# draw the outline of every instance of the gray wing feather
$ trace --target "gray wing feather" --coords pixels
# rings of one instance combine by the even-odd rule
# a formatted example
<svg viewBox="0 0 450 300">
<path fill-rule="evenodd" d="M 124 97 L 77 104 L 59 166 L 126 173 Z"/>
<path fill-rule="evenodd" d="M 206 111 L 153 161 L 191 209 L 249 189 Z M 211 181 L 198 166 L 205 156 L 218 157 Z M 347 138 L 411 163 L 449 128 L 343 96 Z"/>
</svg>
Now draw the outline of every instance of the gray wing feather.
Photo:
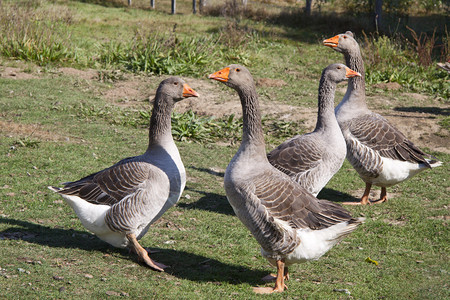
<svg viewBox="0 0 450 300">
<path fill-rule="evenodd" d="M 135 161 L 127 159 L 122 161 L 111 167 L 90 175 L 74 182 L 65 183 L 65 187 L 57 192 L 68 195 L 75 195 L 91 203 L 97 204 L 112 205 L 120 201 L 125 197 L 135 192 L 137 188 L 149 178 L 152 165 L 141 161 Z"/>
<path fill-rule="evenodd" d="M 352 120 L 349 127 L 351 134 L 361 143 L 367 147 L 377 152 L 380 156 L 397 160 L 406 161 L 414 163 L 422 163 L 429 167 L 430 165 L 426 158 L 434 158 L 421 150 L 410 141 L 396 128 L 380 115 L 373 113 Z"/>
<path fill-rule="evenodd" d="M 323 149 L 322 145 L 312 138 L 310 134 L 309 135 L 299 136 L 293 138 L 281 144 L 267 155 L 269 162 L 278 169 L 292 178 L 299 178 L 302 174 L 312 170 L 322 163 L 322 157 Z"/>
<path fill-rule="evenodd" d="M 260 200 L 262 204 L 266 208 L 270 215 L 274 217 L 289 223 L 292 227 L 297 229 L 304 228 L 309 228 L 314 230 L 326 228 L 335 224 L 352 219 L 350 213 L 339 205 L 325 200 L 319 200 L 312 195 L 296 183 L 280 176 L 259 176 L 254 180 L 255 190 L 255 194 Z"/>
</svg>

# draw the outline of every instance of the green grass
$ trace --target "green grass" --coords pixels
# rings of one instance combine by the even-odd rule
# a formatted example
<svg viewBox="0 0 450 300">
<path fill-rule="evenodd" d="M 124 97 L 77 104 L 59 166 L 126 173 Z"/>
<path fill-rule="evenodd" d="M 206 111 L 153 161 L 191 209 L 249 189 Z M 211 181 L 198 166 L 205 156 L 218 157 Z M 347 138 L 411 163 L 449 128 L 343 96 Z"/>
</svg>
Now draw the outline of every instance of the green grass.
<svg viewBox="0 0 450 300">
<path fill-rule="evenodd" d="M 106 244 L 85 230 L 71 208 L 58 196 L 48 190 L 46 186 L 77 179 L 111 165 L 122 158 L 142 153 L 147 147 L 149 109 L 118 106 L 104 99 L 101 94 L 125 78 L 113 68 L 106 68 L 93 56 L 100 46 L 116 39 L 121 42 L 134 39 L 136 28 L 142 29 L 153 24 L 162 30 L 167 24 L 178 23 L 177 31 L 181 39 L 189 39 L 188 26 L 194 22 L 192 39 L 208 33 L 217 38 L 228 23 L 226 19 L 185 15 L 170 16 L 162 12 L 88 4 L 81 1 L 40 1 L 43 7 L 68 6 L 72 12 L 71 35 L 79 60 L 69 66 L 89 66 L 100 70 L 100 80 L 84 80 L 52 72 L 58 65 L 48 65 L 36 79 L 19 80 L 0 77 L 0 249 L 0 291 L 3 298 L 105 298 L 109 295 L 136 298 L 179 299 L 261 298 L 252 294 L 251 287 L 264 284 L 260 279 L 274 270 L 261 256 L 257 243 L 236 217 L 226 199 L 222 184 L 224 170 L 237 149 L 240 137 L 240 119 L 235 116 L 216 117 L 198 116 L 190 112 L 173 114 L 174 134 L 188 174 L 188 181 L 181 201 L 152 226 L 141 244 L 158 252 L 151 257 L 171 267 L 164 273 L 156 273 L 137 263 L 134 255 Z M 318 261 L 292 266 L 288 290 L 281 295 L 271 295 L 266 298 L 313 299 L 449 299 L 449 274 L 448 183 L 449 165 L 445 163 L 442 167 L 424 172 L 408 181 L 388 189 L 393 199 L 382 205 L 349 208 L 355 216 L 366 216 L 366 223 Z M 318 44 L 321 38 L 332 36 L 331 32 L 316 36 L 317 44 L 293 41 L 280 34 L 285 28 L 243 21 L 239 30 L 250 32 L 243 27 L 250 26 L 256 33 L 255 44 L 249 45 L 242 54 L 249 54 L 248 64 L 256 78 L 283 79 L 287 86 L 258 86 L 261 101 L 305 107 L 316 107 L 318 77 L 326 65 L 343 59 L 340 55 Z M 365 185 L 346 161 L 344 165 L 318 197 L 340 202 L 353 201 Z M 274 145 L 304 129 L 300 123 L 266 117 L 264 121 L 267 142 Z M 392 106 L 421 106 L 404 95 L 374 89 L 373 94 L 392 97 Z M 203 77 L 228 63 L 220 58 L 214 58 L 215 64 L 202 67 L 194 77 Z M 2 57 L 0 66 L 16 66 L 35 71 L 39 62 L 19 63 Z M 216 91 L 229 101 L 238 101 L 236 95 L 221 85 L 215 85 Z M 145 74 L 146 81 L 153 89 L 163 78 Z M 440 107 L 445 100 L 428 97 L 426 105 Z M 444 162 L 449 162 L 450 155 L 426 149 Z M 444 116 L 441 121 L 442 128 L 448 131 L 448 119 Z M 222 46 L 238 41 L 223 39 Z M 378 266 L 365 260 L 369 257 L 378 262 Z M 352 296 L 335 290 L 347 289 Z M 192 85 L 202 96 L 202 89 Z"/>
<path fill-rule="evenodd" d="M 5 134 L 1 140 L 0 234 L 2 247 L 0 283 L 3 295 L 8 298 L 65 297 L 103 298 L 108 294 L 127 294 L 131 297 L 186 298 L 232 297 L 251 298 L 250 287 L 261 283 L 260 278 L 273 270 L 260 255 L 257 244 L 233 213 L 224 194 L 221 174 L 238 146 L 222 146 L 209 143 L 178 143 L 188 174 L 188 183 L 179 204 L 167 212 L 142 240 L 143 245 L 160 251 L 153 258 L 171 266 L 167 273 L 156 273 L 140 265 L 126 251 L 110 247 L 85 230 L 71 209 L 56 195 L 47 190 L 45 186 L 76 179 L 107 166 L 124 157 L 141 153 L 146 147 L 147 133 L 145 128 L 111 123 L 102 116 L 95 115 L 88 118 L 77 114 L 78 102 L 100 105 L 102 100 L 93 96 L 91 92 L 70 85 L 72 78 L 60 77 L 23 81 L 0 79 L 4 91 L 15 91 L 15 96 L 2 92 L 1 99 L 2 118 L 19 124 L 40 125 L 34 134 Z M 318 261 L 293 267 L 288 291 L 282 297 L 316 298 L 323 299 L 347 297 L 334 289 L 347 289 L 356 298 L 446 298 L 448 294 L 448 243 L 447 198 L 449 164 L 425 173 L 388 190 L 397 196 L 384 205 L 351 209 L 354 215 L 366 215 L 367 223 Z M 335 201 L 355 200 L 348 192 L 363 188 L 363 183 L 346 162 L 320 196 Z M 436 153 L 442 161 L 448 161 L 449 155 Z M 49 139 L 39 137 L 38 132 L 48 132 Z M 366 262 L 367 257 L 379 262 L 379 266 Z M 66 86 L 61 91 L 53 86 Z"/>
</svg>

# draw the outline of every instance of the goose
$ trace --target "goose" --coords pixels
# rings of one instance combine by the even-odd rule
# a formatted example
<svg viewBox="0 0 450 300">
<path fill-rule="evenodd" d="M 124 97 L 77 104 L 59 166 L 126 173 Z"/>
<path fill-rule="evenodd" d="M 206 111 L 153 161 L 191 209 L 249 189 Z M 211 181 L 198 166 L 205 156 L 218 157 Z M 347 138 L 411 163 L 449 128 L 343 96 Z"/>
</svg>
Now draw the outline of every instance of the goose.
<svg viewBox="0 0 450 300">
<path fill-rule="evenodd" d="M 198 93 L 191 88 L 180 78 L 171 77 L 161 82 L 156 92 L 149 130 L 149 143 L 146 152 L 141 155 L 124 159 L 110 167 L 85 177 L 77 181 L 64 183 L 62 188 L 50 186 L 47 188 L 61 195 L 66 202 L 71 206 L 85 228 L 93 233 L 102 240 L 118 248 L 128 248 L 138 256 L 138 260 L 153 269 L 162 272 L 166 266 L 151 259 L 145 249 L 137 241 L 146 234 L 150 225 L 160 218 L 163 213 L 178 202 L 186 183 L 186 172 L 179 153 L 171 133 L 171 113 L 176 102 L 188 97 L 199 97 Z"/>
<path fill-rule="evenodd" d="M 236 90 L 240 97 L 243 114 L 243 127 L 242 140 L 239 148 L 226 169 L 224 180 L 224 186 L 227 198 L 236 215 L 250 231 L 261 247 L 261 253 L 269 262 L 277 268 L 275 287 L 255 287 L 253 292 L 260 293 L 282 292 L 286 288 L 285 281 L 289 278 L 288 267 L 293 264 L 318 259 L 343 238 L 354 230 L 363 222 L 364 218 L 353 218 L 349 212 L 336 203 L 318 199 L 284 173 L 272 166 L 267 159 L 258 100 L 254 80 L 248 69 L 243 66 L 233 64 L 221 70 L 209 75 L 210 79 L 216 80 Z"/>
<path fill-rule="evenodd" d="M 409 140 L 395 127 L 379 114 L 371 111 L 366 104 L 365 93 L 364 65 L 359 46 L 351 31 L 323 40 L 323 44 L 343 54 L 348 67 L 360 73 L 361 77 L 350 78 L 346 93 L 341 101 L 335 109 L 336 118 L 343 133 L 347 147 L 347 158 L 365 183 L 365 190 L 359 202 L 351 202 L 344 204 L 363 205 L 374 203 L 382 203 L 387 201 L 387 188 L 410 178 L 423 170 L 440 166 L 442 163 L 432 156 L 423 152 Z M 380 199 L 376 201 L 369 201 L 369 194 L 373 184 L 381 187 Z"/>
<path fill-rule="evenodd" d="M 313 132 L 303 135 L 297 135 L 284 142 L 268 154 L 268 159 L 271 164 L 289 176 L 316 197 L 322 189 L 341 167 L 346 157 L 346 144 L 343 136 L 334 114 L 334 96 L 337 83 L 356 76 L 362 76 L 357 72 L 353 71 L 342 64 L 332 64 L 323 70 L 319 85 L 318 98 L 318 116 L 316 126 Z"/>
</svg>

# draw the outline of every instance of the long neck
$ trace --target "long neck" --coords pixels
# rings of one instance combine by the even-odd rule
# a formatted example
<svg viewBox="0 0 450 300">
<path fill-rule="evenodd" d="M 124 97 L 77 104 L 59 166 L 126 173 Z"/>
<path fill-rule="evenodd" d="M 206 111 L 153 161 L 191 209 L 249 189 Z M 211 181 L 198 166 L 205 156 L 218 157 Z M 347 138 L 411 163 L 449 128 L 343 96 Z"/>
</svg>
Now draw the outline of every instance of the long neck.
<svg viewBox="0 0 450 300">
<path fill-rule="evenodd" d="M 324 130 L 325 129 L 332 126 L 337 126 L 337 122 L 334 116 L 334 97 L 336 89 L 336 83 L 326 80 L 324 76 L 321 77 L 318 93 L 318 117 L 315 130 L 314 131 Z"/>
<path fill-rule="evenodd" d="M 158 95 L 155 101 L 152 114 L 150 121 L 149 134 L 149 148 L 154 145 L 160 145 L 173 140 L 171 132 L 171 114 L 173 107 L 173 101 L 164 101 L 163 97 L 168 97 L 164 95 Z"/>
<path fill-rule="evenodd" d="M 243 133 L 241 146 L 245 146 L 250 145 L 256 147 L 257 151 L 261 153 L 265 156 L 265 151 L 264 136 L 261 123 L 261 115 L 259 110 L 259 106 L 258 99 L 255 86 L 253 85 L 242 88 L 238 91 L 240 98 L 242 106 L 243 114 Z"/>
<path fill-rule="evenodd" d="M 361 77 L 357 76 L 350 79 L 348 85 L 347 91 L 344 99 L 348 99 L 348 101 L 354 102 L 358 102 L 359 108 L 367 108 L 365 100 L 365 71 L 364 64 L 359 47 L 358 47 L 344 54 L 347 66 L 351 69 L 360 73 Z"/>
</svg>

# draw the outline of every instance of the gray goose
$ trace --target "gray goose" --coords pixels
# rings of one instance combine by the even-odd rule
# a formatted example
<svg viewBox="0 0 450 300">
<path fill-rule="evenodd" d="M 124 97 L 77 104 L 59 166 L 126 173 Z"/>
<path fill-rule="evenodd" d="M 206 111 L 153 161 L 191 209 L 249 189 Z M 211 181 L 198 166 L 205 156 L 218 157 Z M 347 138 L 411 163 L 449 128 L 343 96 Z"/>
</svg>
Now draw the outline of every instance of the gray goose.
<svg viewBox="0 0 450 300">
<path fill-rule="evenodd" d="M 345 141 L 334 114 L 334 96 L 337 83 L 352 77 L 361 75 L 342 64 L 332 64 L 323 70 L 319 85 L 318 96 L 318 116 L 316 126 L 313 132 L 303 135 L 298 135 L 286 141 L 273 150 L 268 155 L 268 159 L 271 164 L 289 176 L 312 194 L 316 196 L 340 168 L 346 156 L 346 146 Z"/>
<path fill-rule="evenodd" d="M 351 78 L 345 95 L 335 110 L 336 118 L 343 133 L 347 146 L 347 158 L 366 184 L 365 190 L 360 202 L 352 202 L 343 204 L 360 204 L 381 203 L 387 201 L 387 192 L 386 188 L 401 182 L 415 175 L 423 170 L 440 166 L 442 163 L 432 156 L 423 152 L 410 141 L 396 128 L 380 115 L 369 110 L 366 103 L 365 94 L 365 69 L 359 46 L 352 33 L 348 31 L 323 41 L 323 44 L 343 54 L 348 67 L 360 73 L 363 76 Z M 376 201 L 369 201 L 369 195 L 372 184 L 381 187 L 380 199 Z"/>
<path fill-rule="evenodd" d="M 289 277 L 288 266 L 292 264 L 317 259 L 324 254 L 343 238 L 354 230 L 364 220 L 351 217 L 349 212 L 337 204 L 324 200 L 319 200 L 285 174 L 271 165 L 267 159 L 258 100 L 254 81 L 248 69 L 239 65 L 231 65 L 210 75 L 209 78 L 217 80 L 234 89 L 238 92 L 241 101 L 243 113 L 243 132 L 241 145 L 226 169 L 224 183 L 227 198 L 236 215 L 250 231 L 260 245 L 262 255 L 273 265 L 277 266 L 277 273 L 275 287 L 264 287 L 254 288 L 255 293 L 263 293 L 282 292 L 286 287 L 284 280 Z"/>
<path fill-rule="evenodd" d="M 197 93 L 178 77 L 171 77 L 161 82 L 156 92 L 149 130 L 149 144 L 145 153 L 141 155 L 124 159 L 110 167 L 76 181 L 65 183 L 63 188 L 51 187 L 48 188 L 61 195 L 74 210 L 84 227 L 93 233 L 102 240 L 116 247 L 123 248 L 128 247 L 138 255 L 138 260 L 154 269 L 162 272 L 165 266 L 150 259 L 146 250 L 137 241 L 144 236 L 152 223 L 159 219 L 164 212 L 177 203 L 184 189 L 186 181 L 185 169 L 171 133 L 171 113 L 176 102 L 188 97 L 198 97 Z"/>
</svg>

